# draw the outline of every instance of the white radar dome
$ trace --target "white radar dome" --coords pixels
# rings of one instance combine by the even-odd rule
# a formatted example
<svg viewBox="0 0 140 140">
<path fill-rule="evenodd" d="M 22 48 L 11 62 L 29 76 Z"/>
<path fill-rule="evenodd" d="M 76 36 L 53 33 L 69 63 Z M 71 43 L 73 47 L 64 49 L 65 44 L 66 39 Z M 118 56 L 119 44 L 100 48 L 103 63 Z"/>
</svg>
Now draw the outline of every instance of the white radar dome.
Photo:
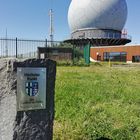
<svg viewBox="0 0 140 140">
<path fill-rule="evenodd" d="M 88 28 L 97 29 L 108 29 L 120 31 L 122 30 L 125 24 L 127 17 L 127 5 L 125 0 L 72 0 L 69 8 L 68 15 L 68 21 L 71 31 L 72 32 L 76 31 L 76 30 Z"/>
</svg>

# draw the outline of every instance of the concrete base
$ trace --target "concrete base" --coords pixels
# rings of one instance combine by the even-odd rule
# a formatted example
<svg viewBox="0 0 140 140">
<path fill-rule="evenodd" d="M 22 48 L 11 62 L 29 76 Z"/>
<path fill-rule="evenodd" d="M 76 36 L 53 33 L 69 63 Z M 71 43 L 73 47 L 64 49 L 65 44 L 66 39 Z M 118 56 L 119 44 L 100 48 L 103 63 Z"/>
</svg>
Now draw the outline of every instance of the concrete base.
<svg viewBox="0 0 140 140">
<path fill-rule="evenodd" d="M 130 61 L 127 61 L 128 64 L 132 64 L 134 62 Z"/>
<path fill-rule="evenodd" d="M 11 61 L 7 63 L 7 60 L 0 60 L 0 75 L 2 80 L 0 82 L 0 134 L 0 140 L 52 140 L 53 138 L 53 130 L 54 110 L 54 92 L 55 82 L 56 68 L 56 64 L 54 61 L 42 59 L 31 59 L 21 62 L 13 62 Z M 17 66 L 21 67 L 22 66 L 31 67 L 29 66 L 36 67 L 47 67 L 47 84 L 46 86 L 47 90 L 46 105 L 46 109 L 41 110 L 21 111 L 17 112 L 16 107 L 16 84 L 17 86 L 16 79 L 17 79 L 16 74 L 16 70 Z"/>
<path fill-rule="evenodd" d="M 53 129 L 54 111 L 54 94 L 56 69 L 56 63 L 53 61 L 45 59 L 31 59 L 23 62 L 19 62 L 14 64 L 15 72 L 17 67 L 42 67 L 47 68 L 47 72 L 46 93 L 46 109 L 39 110 L 23 111 L 17 112 L 15 124 L 13 140 L 52 140 L 53 134 Z"/>
</svg>

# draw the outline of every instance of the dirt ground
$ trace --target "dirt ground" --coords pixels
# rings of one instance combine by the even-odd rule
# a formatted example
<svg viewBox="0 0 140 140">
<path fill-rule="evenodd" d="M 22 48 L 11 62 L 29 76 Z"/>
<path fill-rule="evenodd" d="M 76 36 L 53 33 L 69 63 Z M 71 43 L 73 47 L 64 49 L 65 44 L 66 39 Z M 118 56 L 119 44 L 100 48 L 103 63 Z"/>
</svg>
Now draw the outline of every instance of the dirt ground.
<svg viewBox="0 0 140 140">
<path fill-rule="evenodd" d="M 15 74 L 11 71 L 11 67 L 8 67 L 7 64 L 9 61 L 9 59 L 0 59 L 0 140 L 12 140 L 13 134 L 12 130 L 13 130 L 14 125 L 14 121 L 16 114 L 16 100 L 15 87 L 13 87 L 13 83 L 16 82 L 15 79 Z M 12 59 L 11 61 L 13 61 Z"/>
</svg>

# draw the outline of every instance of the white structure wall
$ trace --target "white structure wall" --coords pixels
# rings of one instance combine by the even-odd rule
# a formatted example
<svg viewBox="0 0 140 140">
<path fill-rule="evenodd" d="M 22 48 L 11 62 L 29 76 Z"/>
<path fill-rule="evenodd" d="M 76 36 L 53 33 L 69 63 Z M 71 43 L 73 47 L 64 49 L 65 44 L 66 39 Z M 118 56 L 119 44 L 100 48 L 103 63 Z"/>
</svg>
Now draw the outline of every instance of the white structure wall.
<svg viewBox="0 0 140 140">
<path fill-rule="evenodd" d="M 79 29 L 84 29 L 88 28 L 97 29 L 108 29 L 120 31 L 122 30 L 125 24 L 127 17 L 127 5 L 125 0 L 72 0 L 69 8 L 68 15 L 68 21 L 71 31 L 72 32 L 73 32 Z"/>
</svg>

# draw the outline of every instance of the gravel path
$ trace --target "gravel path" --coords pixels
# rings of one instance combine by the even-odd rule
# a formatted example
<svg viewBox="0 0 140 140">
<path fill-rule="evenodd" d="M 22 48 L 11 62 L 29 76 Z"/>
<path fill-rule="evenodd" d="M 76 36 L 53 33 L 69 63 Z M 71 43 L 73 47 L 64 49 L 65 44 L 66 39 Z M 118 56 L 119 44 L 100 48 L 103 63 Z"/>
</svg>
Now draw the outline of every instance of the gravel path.
<svg viewBox="0 0 140 140">
<path fill-rule="evenodd" d="M 16 100 L 15 87 L 13 87 L 13 83 L 15 82 L 15 74 L 11 71 L 6 71 L 8 70 L 7 63 L 10 60 L 6 59 L 0 59 L 0 140 L 12 140 L 13 134 L 12 130 L 13 130 L 14 125 L 14 121 L 16 114 Z"/>
</svg>

